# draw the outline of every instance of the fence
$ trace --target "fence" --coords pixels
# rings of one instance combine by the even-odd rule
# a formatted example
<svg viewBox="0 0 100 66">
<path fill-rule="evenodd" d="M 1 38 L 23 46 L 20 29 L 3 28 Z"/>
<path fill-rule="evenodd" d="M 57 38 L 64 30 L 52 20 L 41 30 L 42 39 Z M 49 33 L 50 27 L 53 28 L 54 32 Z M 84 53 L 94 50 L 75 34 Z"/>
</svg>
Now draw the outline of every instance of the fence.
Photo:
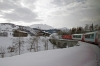
<svg viewBox="0 0 100 66">
<path fill-rule="evenodd" d="M 78 40 L 73 40 L 61 39 L 49 39 L 50 42 L 60 48 L 72 47 L 77 45 L 78 44 Z"/>
</svg>

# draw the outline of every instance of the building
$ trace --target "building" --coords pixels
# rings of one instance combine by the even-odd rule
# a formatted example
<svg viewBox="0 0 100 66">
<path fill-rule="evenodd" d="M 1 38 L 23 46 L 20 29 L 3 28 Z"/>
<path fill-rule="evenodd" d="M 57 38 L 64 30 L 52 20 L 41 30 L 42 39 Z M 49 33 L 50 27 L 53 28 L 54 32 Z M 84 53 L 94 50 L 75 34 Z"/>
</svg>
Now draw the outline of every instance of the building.
<svg viewBox="0 0 100 66">
<path fill-rule="evenodd" d="M 13 36 L 16 37 L 27 37 L 28 36 L 27 32 L 18 30 L 16 30 L 13 32 Z"/>
<path fill-rule="evenodd" d="M 2 32 L 1 34 L 0 32 L 0 36 L 5 37 L 9 36 L 8 35 L 8 33 L 6 32 Z"/>
</svg>

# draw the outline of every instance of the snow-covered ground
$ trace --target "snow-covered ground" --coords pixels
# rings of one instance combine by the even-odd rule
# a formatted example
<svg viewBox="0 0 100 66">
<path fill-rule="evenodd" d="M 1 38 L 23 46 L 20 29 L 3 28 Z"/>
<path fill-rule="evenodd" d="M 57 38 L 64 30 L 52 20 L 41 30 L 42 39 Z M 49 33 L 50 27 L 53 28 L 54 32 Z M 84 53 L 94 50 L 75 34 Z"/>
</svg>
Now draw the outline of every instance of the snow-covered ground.
<svg viewBox="0 0 100 66">
<path fill-rule="evenodd" d="M 0 37 L 0 51 L 1 53 L 1 48 L 3 48 L 5 53 L 4 56 L 5 57 L 9 57 L 13 56 L 18 55 L 18 50 L 16 54 L 15 52 L 9 53 L 8 51 L 10 50 L 6 49 L 10 46 L 13 47 L 11 46 L 15 46 L 15 44 L 17 44 L 12 42 L 17 42 L 18 44 L 18 37 Z M 45 47 L 45 43 L 47 40 L 48 46 L 48 50 L 53 49 L 53 44 L 52 46 L 51 42 L 48 42 L 50 41 L 46 39 L 49 37 L 44 37 L 40 36 L 42 37 L 38 38 L 38 51 L 42 51 L 46 50 Z M 31 47 L 30 40 L 30 38 L 33 38 L 30 36 L 27 37 L 24 37 L 22 38 L 24 42 L 23 45 L 24 46 L 20 48 L 23 48 L 21 50 L 21 54 L 23 54 L 31 51 L 28 49 Z M 35 52 L 33 48 L 31 52 Z M 0 53 L 0 59 L 2 57 Z M 37 48 L 37 45 L 34 46 Z M 34 38 L 34 36 L 32 37 Z M 56 47 L 55 48 L 56 50 Z"/>
<path fill-rule="evenodd" d="M 0 58 L 0 66 L 100 66 L 96 64 L 98 63 L 97 62 L 95 52 L 92 48 L 93 47 L 88 46 L 84 45 L 86 46 L 81 45 L 83 46 L 77 46 L 69 48 L 59 49 L 44 51 L 42 51 L 34 53 L 33 52 L 24 54 L 11 57 L 4 58 Z"/>
<path fill-rule="evenodd" d="M 19 41 L 18 37 L 13 37 L 13 30 L 20 28 L 18 27 L 25 29 L 25 30 L 29 30 L 30 32 L 35 33 L 35 30 L 31 29 L 33 28 L 22 26 L 16 25 L 8 23 L 7 24 L 5 23 L 0 23 L 0 33 L 6 32 L 7 34 L 6 38 L 5 36 L 4 38 L 1 34 L 0 39 L 0 53 L 4 53 L 2 52 L 6 53 L 4 55 L 4 57 L 9 57 L 13 56 L 18 55 L 18 48 L 17 51 L 16 49 L 17 53 L 13 52 L 11 52 L 9 53 L 10 50 L 6 49 L 10 46 L 11 47 L 17 45 L 15 44 L 19 42 Z M 53 49 L 53 45 L 49 42 L 50 41 L 46 39 L 49 37 L 45 37 L 41 36 L 42 37 L 38 38 L 38 41 L 37 44 L 35 40 L 35 45 L 36 43 L 35 47 L 36 49 L 37 47 L 39 52 L 40 51 L 46 50 L 45 45 L 47 42 L 48 46 L 48 50 Z M 28 36 L 27 37 L 23 37 L 22 40 L 24 41 L 23 46 L 22 48 L 21 46 L 21 52 L 19 53 L 23 54 L 29 52 L 30 52 L 30 48 L 31 46 L 30 42 L 31 44 L 30 39 L 31 38 L 35 37 L 33 35 L 33 37 L 28 34 Z M 31 51 L 33 52 L 35 52 L 34 48 L 33 46 Z M 2 56 L 1 55 L 3 54 L 0 54 L 0 59 Z M 36 46 L 37 45 L 38 43 L 38 46 Z"/>
<path fill-rule="evenodd" d="M 96 45 L 91 44 L 79 41 L 80 46 L 76 46 L 68 48 L 60 49 L 50 50 L 37 52 L 33 53 L 35 52 L 25 53 L 23 54 L 10 57 L 0 58 L 0 66 L 100 66 L 100 48 Z M 41 45 L 42 49 L 43 51 L 43 45 L 40 44 L 44 44 L 41 42 L 38 44 Z M 52 49 L 52 45 L 50 45 L 49 45 L 49 49 L 50 47 L 51 46 Z M 42 40 L 44 37 L 41 37 Z"/>
<path fill-rule="evenodd" d="M 1 51 L 5 51 L 4 58 L 1 58 L 1 54 L 0 57 L 0 66 L 100 66 L 100 48 L 96 45 L 91 44 L 79 41 L 80 46 L 74 46 L 74 47 L 59 49 L 61 48 L 57 49 L 56 46 L 54 50 L 53 47 L 53 45 L 46 39 L 51 37 L 52 38 L 60 39 L 59 38 L 57 34 L 53 34 L 49 37 L 43 37 L 41 36 L 38 40 L 38 51 L 40 52 L 34 52 L 34 51 L 33 49 L 30 53 L 30 50 L 27 50 L 30 48 L 31 44 L 29 43 L 31 36 L 25 37 L 23 37 L 23 39 L 24 43 L 22 48 L 21 55 L 18 55 L 18 51 L 17 54 L 15 52 L 9 53 L 8 54 L 8 49 L 6 49 L 10 46 L 14 45 L 16 44 L 12 42 L 14 41 L 18 42 L 18 38 L 14 37 L 13 38 L 11 34 L 10 36 L 10 34 L 13 29 L 9 26 L 8 27 L 8 28 L 5 27 L 7 26 L 3 26 L 2 30 L 0 27 L 0 31 L 1 30 L 5 31 L 3 30 L 10 32 L 8 36 L 9 37 L 0 37 L 0 52 L 1 50 L 1 46 L 4 50 Z M 48 49 L 47 51 L 43 51 L 45 50 L 45 43 L 48 43 Z M 18 28 L 17 26 L 16 28 Z M 3 29 L 4 27 L 5 29 Z M 5 30 L 6 28 L 7 30 Z M 45 42 L 46 41 L 48 42 Z"/>
<path fill-rule="evenodd" d="M 97 61 L 97 66 L 100 66 L 100 47 L 96 45 L 84 42 L 81 42 L 79 41 L 80 46 L 88 46 L 92 48 L 95 53 L 96 58 L 95 58 Z"/>
</svg>

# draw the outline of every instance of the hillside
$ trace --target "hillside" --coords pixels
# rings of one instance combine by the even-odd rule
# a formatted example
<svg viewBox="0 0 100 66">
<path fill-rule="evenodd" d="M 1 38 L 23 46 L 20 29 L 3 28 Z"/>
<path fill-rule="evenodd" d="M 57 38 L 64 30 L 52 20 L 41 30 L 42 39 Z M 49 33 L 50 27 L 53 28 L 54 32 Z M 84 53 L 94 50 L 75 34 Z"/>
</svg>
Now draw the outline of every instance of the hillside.
<svg viewBox="0 0 100 66">
<path fill-rule="evenodd" d="M 13 35 L 13 31 L 18 29 L 22 31 L 24 31 L 31 35 L 32 33 L 35 34 L 36 32 L 37 31 L 32 28 L 25 26 L 17 25 L 10 23 L 0 23 L 0 33 L 2 33 L 6 32 L 8 35 L 8 37 Z"/>
</svg>

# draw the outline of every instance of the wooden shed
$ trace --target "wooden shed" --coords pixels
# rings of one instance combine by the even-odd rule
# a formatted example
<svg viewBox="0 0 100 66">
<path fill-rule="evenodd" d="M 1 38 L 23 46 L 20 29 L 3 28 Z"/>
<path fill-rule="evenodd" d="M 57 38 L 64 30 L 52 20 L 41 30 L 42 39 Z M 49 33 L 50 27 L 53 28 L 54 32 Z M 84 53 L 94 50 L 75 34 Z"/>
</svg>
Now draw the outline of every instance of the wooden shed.
<svg viewBox="0 0 100 66">
<path fill-rule="evenodd" d="M 14 37 L 27 37 L 28 36 L 27 32 L 18 30 L 15 30 L 13 34 Z"/>
</svg>

